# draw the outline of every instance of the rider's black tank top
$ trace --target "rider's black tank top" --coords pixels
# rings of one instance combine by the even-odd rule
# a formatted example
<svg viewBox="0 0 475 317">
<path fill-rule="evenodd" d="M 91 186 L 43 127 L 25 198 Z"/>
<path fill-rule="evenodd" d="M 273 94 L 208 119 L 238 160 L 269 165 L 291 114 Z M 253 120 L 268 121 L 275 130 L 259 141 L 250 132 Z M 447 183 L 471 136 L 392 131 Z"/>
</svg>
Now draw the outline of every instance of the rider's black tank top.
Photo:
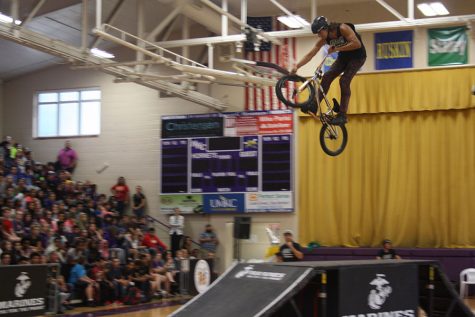
<svg viewBox="0 0 475 317">
<path fill-rule="evenodd" d="M 349 51 L 342 51 L 338 52 L 338 57 L 344 59 L 358 59 L 366 57 L 366 51 L 362 40 L 360 34 L 356 32 L 354 24 L 349 23 L 343 23 L 351 27 L 354 32 L 361 43 L 361 47 L 355 50 Z M 331 39 L 328 37 L 326 41 L 328 45 L 337 47 L 341 47 L 347 44 L 348 42 L 344 36 L 341 33 L 340 28 L 341 24 L 342 23 L 338 24 L 336 29 L 337 31 L 337 38 Z"/>
</svg>

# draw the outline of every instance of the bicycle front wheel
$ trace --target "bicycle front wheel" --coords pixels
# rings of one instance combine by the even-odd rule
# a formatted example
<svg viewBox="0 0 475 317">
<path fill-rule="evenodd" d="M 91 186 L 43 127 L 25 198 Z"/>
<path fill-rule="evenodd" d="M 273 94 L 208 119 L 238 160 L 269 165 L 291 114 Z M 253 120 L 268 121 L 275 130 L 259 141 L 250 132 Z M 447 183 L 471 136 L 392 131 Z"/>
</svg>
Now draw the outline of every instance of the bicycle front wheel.
<svg viewBox="0 0 475 317">
<path fill-rule="evenodd" d="M 298 108 L 309 103 L 314 101 L 315 95 L 315 90 L 314 86 L 310 82 L 300 93 L 298 90 L 303 84 L 306 80 L 305 78 L 295 75 L 286 75 L 279 79 L 275 87 L 275 91 L 277 96 L 279 100 L 289 107 Z"/>
<path fill-rule="evenodd" d="M 332 156 L 336 156 L 342 153 L 346 146 L 348 141 L 348 137 L 347 130 L 345 125 L 335 125 L 323 124 L 323 125 L 320 131 L 320 140 L 321 146 L 324 152 L 328 155 Z"/>
</svg>

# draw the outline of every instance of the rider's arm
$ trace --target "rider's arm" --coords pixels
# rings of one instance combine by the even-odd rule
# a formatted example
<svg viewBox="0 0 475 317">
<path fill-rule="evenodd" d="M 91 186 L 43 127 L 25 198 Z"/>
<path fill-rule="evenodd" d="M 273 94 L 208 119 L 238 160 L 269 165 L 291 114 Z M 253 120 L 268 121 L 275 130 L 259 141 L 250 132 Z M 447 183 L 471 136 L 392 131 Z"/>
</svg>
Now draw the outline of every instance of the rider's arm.
<svg viewBox="0 0 475 317">
<path fill-rule="evenodd" d="M 324 44 L 324 40 L 319 37 L 314 47 L 300 60 L 292 70 L 293 74 L 294 73 L 301 67 L 309 62 L 318 52 Z"/>
<path fill-rule="evenodd" d="M 348 42 L 347 44 L 341 47 L 336 48 L 336 51 L 350 51 L 354 50 L 359 49 L 362 45 L 356 34 L 351 27 L 346 24 L 341 24 L 340 27 L 340 31 L 341 33 L 345 38 Z"/>
</svg>

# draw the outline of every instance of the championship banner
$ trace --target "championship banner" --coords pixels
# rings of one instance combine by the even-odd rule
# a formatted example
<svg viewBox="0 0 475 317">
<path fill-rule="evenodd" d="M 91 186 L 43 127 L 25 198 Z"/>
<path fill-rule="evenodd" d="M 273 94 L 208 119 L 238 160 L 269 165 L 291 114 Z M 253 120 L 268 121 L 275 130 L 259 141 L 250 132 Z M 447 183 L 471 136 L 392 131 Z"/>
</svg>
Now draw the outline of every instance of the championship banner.
<svg viewBox="0 0 475 317">
<path fill-rule="evenodd" d="M 179 208 L 182 214 L 201 214 L 203 211 L 203 199 L 202 195 L 192 194 L 186 195 L 160 195 L 160 209 L 161 213 L 168 214 L 174 213 L 174 208 Z"/>
<path fill-rule="evenodd" d="M 0 273 L 2 276 L 2 286 L 0 290 L 0 315 L 5 316 L 19 316 L 23 317 L 32 316 L 39 316 L 44 314 L 46 310 L 47 282 L 47 277 L 48 267 L 45 265 L 23 265 L 19 266 L 1 266 Z"/>
<path fill-rule="evenodd" d="M 408 68 L 413 68 L 413 30 L 409 31 L 388 32 L 382 33 L 375 33 L 375 68 L 378 70 Z"/>
<path fill-rule="evenodd" d="M 428 66 L 434 66 L 453 65 L 468 64 L 468 38 L 465 25 L 461 27 L 455 27 L 440 29 L 428 29 L 429 41 L 429 47 Z"/>
<path fill-rule="evenodd" d="M 223 136 L 223 117 L 219 114 L 200 114 L 198 115 L 166 116 L 162 116 L 162 138 L 173 138 L 199 136 Z"/>
</svg>

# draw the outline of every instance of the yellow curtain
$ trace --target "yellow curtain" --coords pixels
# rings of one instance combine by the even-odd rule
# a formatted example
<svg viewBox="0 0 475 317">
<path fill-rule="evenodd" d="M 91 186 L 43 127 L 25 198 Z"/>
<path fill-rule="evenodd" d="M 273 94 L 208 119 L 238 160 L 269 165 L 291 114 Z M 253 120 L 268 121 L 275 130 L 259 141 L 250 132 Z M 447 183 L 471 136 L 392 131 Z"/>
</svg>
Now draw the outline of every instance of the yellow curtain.
<svg viewBox="0 0 475 317">
<path fill-rule="evenodd" d="M 308 117 L 300 117 L 298 127 L 298 203 L 300 242 L 317 241 L 326 246 L 378 246 L 383 238 L 390 238 L 397 246 L 418 247 L 475 247 L 475 97 L 464 97 L 461 89 L 453 82 L 442 91 L 432 91 L 434 84 L 429 77 L 422 82 L 416 81 L 406 82 L 408 76 L 418 72 L 398 73 L 399 77 L 389 74 L 374 75 L 373 82 L 377 88 L 369 83 L 353 91 L 350 109 L 355 105 L 358 110 L 365 109 L 366 114 L 349 115 L 348 131 L 349 142 L 344 152 L 338 157 L 328 157 L 322 150 L 319 143 L 320 123 Z M 469 94 L 471 85 L 475 83 L 474 77 L 470 84 L 459 82 Z M 444 108 L 453 110 L 413 111 Z M 387 84 L 387 91 L 377 91 Z M 390 90 L 389 81 L 396 82 Z"/>
<path fill-rule="evenodd" d="M 357 114 L 387 112 L 421 111 L 427 110 L 462 109 L 475 106 L 475 99 L 471 94 L 472 87 L 475 83 L 475 67 L 466 67 L 464 68 L 452 68 L 421 70 L 402 72 L 367 74 L 360 74 L 355 77 L 351 85 L 352 95 L 349 108 L 349 113 Z M 340 101 L 340 90 L 337 78 L 332 85 L 328 94 L 330 101 L 334 96 Z"/>
</svg>

